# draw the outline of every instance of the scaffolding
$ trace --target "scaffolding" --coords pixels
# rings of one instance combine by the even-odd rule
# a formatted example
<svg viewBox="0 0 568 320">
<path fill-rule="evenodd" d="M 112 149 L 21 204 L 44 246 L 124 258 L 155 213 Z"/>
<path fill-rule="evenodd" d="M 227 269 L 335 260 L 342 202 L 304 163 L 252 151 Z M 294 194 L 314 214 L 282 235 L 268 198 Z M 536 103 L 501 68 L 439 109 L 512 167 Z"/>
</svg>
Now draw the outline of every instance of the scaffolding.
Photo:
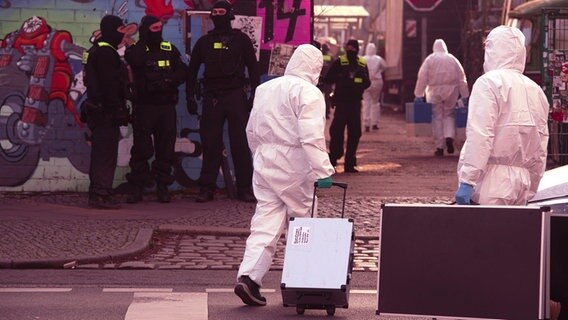
<svg viewBox="0 0 568 320">
<path fill-rule="evenodd" d="M 555 167 L 568 164 L 568 8 L 548 8 L 542 10 L 543 20 L 543 67 L 542 72 L 543 82 L 543 86 L 550 102 L 549 133 L 548 158 L 549 166 Z"/>
</svg>

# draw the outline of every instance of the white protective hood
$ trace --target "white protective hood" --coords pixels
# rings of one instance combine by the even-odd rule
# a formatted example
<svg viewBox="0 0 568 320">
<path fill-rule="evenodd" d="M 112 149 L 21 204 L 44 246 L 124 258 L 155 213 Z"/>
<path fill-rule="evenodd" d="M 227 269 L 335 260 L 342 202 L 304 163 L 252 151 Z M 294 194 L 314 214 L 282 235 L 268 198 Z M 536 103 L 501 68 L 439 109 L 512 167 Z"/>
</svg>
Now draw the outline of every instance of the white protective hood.
<svg viewBox="0 0 568 320">
<path fill-rule="evenodd" d="M 369 72 L 370 79 L 372 83 L 376 82 L 381 85 L 383 83 L 381 74 L 386 68 L 386 63 L 383 58 L 377 55 L 377 50 L 375 44 L 369 43 L 366 48 L 366 53 L 364 57 L 367 63 L 367 67 Z M 369 90 L 370 88 L 366 89 Z"/>
<path fill-rule="evenodd" d="M 436 39 L 433 44 L 433 53 L 426 57 L 419 70 L 414 93 L 417 97 L 426 97 L 428 101 L 435 104 L 451 99 L 457 101 L 458 94 L 464 97 L 469 96 L 466 77 L 463 68 L 458 60 L 453 55 L 449 53 L 445 42 L 441 39 Z"/>
<path fill-rule="evenodd" d="M 314 85 L 317 84 L 323 64 L 323 57 L 321 52 L 316 48 L 312 46 L 299 46 L 294 52 L 287 65 L 285 70 L 284 75 L 289 75 L 296 76 L 309 82 Z"/>
<path fill-rule="evenodd" d="M 526 59 L 525 36 L 519 29 L 501 26 L 494 29 L 488 36 L 485 42 L 484 71 L 487 72 L 498 69 L 512 69 L 522 73 L 524 71 Z"/>
<path fill-rule="evenodd" d="M 545 169 L 548 137 L 547 119 L 549 106 L 545 94 L 537 84 L 522 74 L 525 59 L 524 36 L 518 29 L 502 26 L 492 30 L 487 37 L 484 68 L 488 71 L 477 80 L 473 87 L 469 102 L 469 111 L 466 132 L 467 139 L 462 149 L 458 166 L 458 181 L 474 185 L 473 200 L 484 205 L 498 204 L 515 205 L 524 205 L 535 193 Z"/>
</svg>

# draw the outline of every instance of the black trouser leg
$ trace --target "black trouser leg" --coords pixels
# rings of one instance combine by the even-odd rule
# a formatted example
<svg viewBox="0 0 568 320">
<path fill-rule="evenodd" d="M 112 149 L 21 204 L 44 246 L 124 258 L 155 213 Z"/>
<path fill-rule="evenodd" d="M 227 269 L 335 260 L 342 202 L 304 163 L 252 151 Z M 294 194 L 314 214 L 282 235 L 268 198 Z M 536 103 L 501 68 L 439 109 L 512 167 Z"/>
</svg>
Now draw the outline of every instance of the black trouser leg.
<svg viewBox="0 0 568 320">
<path fill-rule="evenodd" d="M 348 168 L 354 167 L 357 165 L 356 154 L 361 135 L 361 123 L 360 106 L 352 112 L 349 116 L 349 119 L 347 123 L 347 141 L 345 157 L 345 167 Z M 357 113 L 355 110 L 358 110 Z"/>
<path fill-rule="evenodd" d="M 202 189 L 214 190 L 216 187 L 216 181 L 222 161 L 223 139 L 223 131 L 225 120 L 225 112 L 220 106 L 217 99 L 208 93 L 204 98 L 203 105 L 203 113 L 200 122 L 200 134 L 203 151 L 203 158 L 201 171 L 199 180 L 199 184 Z"/>
<path fill-rule="evenodd" d="M 134 185 L 141 188 L 151 183 L 149 160 L 154 155 L 154 149 L 152 139 L 152 133 L 154 128 L 155 118 L 152 111 L 153 105 L 139 105 L 136 110 L 133 125 L 133 145 L 131 149 L 131 157 L 129 163 L 131 171 L 126 176 L 127 180 Z"/>
<path fill-rule="evenodd" d="M 91 127 L 92 133 L 89 177 L 90 179 L 89 193 L 100 195 L 111 195 L 115 170 L 117 165 L 118 145 L 120 134 L 118 126 L 112 126 L 112 116 L 108 115 L 101 123 L 96 124 Z"/>
<path fill-rule="evenodd" d="M 251 188 L 252 182 L 253 168 L 252 159 L 246 135 L 246 127 L 249 116 L 246 93 L 242 90 L 235 90 L 226 96 L 224 102 L 228 105 L 232 102 L 232 107 L 227 107 L 227 115 L 231 155 L 235 169 L 236 185 L 237 189 L 242 190 L 246 190 Z"/>
<path fill-rule="evenodd" d="M 348 118 L 348 111 L 346 107 L 338 103 L 335 109 L 334 117 L 330 127 L 330 159 L 332 162 L 342 157 L 344 153 L 344 142 L 345 128 L 347 124 Z"/>
<path fill-rule="evenodd" d="M 175 180 L 172 174 L 172 167 L 174 159 L 176 135 L 176 114 L 175 105 L 160 105 L 160 112 L 156 117 L 157 121 L 154 132 L 154 141 L 155 159 L 152 164 L 152 172 L 158 185 L 171 185 Z"/>
</svg>

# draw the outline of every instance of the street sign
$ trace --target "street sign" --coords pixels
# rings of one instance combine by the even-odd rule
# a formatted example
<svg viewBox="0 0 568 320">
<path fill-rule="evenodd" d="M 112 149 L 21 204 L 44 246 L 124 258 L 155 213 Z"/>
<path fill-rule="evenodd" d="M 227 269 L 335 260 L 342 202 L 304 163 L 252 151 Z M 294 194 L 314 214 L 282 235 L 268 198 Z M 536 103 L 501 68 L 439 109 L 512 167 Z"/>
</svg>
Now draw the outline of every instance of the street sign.
<svg viewBox="0 0 568 320">
<path fill-rule="evenodd" d="M 426 12 L 434 10 L 443 0 L 405 0 L 408 5 L 409 5 L 416 11 Z"/>
</svg>

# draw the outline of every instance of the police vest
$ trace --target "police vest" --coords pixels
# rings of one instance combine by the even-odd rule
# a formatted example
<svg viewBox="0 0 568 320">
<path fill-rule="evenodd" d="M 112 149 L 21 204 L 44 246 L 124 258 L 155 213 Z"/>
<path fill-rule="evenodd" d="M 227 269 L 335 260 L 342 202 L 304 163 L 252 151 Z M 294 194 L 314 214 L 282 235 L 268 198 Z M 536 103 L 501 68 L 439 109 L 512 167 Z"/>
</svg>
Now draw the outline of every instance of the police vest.
<svg viewBox="0 0 568 320">
<path fill-rule="evenodd" d="M 349 61 L 347 55 L 342 55 L 339 57 L 340 61 L 340 65 L 343 66 L 349 65 Z M 357 61 L 359 66 L 364 67 L 366 66 L 366 60 L 362 57 L 358 57 L 358 59 Z"/>
<path fill-rule="evenodd" d="M 350 64 L 347 55 L 342 55 L 339 57 L 340 63 L 340 65 L 343 67 L 348 67 Z M 362 68 L 366 67 L 366 60 L 362 57 L 358 57 L 357 64 L 358 62 L 358 67 Z M 363 78 L 359 77 L 353 77 L 353 82 L 357 84 L 363 83 Z"/>
<path fill-rule="evenodd" d="M 155 81 L 173 76 L 174 71 L 172 61 L 173 47 L 170 42 L 166 41 L 162 41 L 160 44 L 160 51 L 150 51 L 148 47 L 146 47 L 147 58 L 146 63 L 145 70 L 145 75 L 148 81 Z"/>
</svg>

